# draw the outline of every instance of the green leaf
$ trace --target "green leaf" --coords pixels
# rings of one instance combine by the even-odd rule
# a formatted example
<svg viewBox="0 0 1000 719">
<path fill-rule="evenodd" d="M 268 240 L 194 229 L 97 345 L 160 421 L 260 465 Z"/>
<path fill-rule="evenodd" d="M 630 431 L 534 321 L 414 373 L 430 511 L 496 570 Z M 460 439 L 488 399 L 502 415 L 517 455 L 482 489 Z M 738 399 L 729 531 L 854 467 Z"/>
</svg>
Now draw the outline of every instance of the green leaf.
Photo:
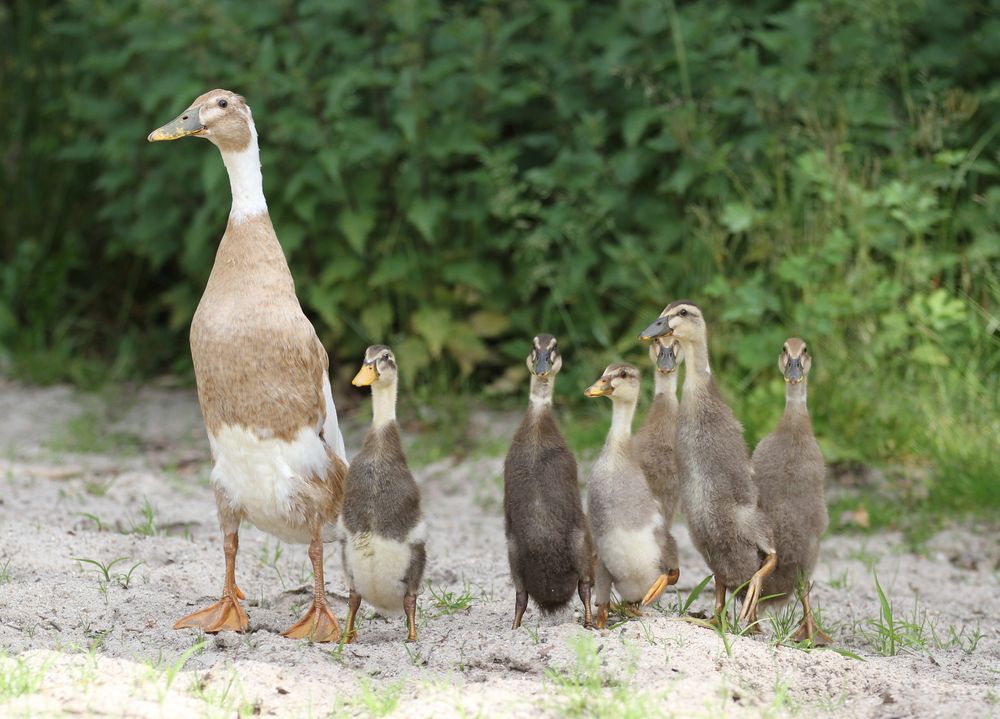
<svg viewBox="0 0 1000 719">
<path fill-rule="evenodd" d="M 448 310 L 425 307 L 419 309 L 413 314 L 411 322 L 412 328 L 426 343 L 432 358 L 436 359 L 440 357 L 448 337 L 451 326 L 451 318 Z"/>
<path fill-rule="evenodd" d="M 338 226 L 343 233 L 350 247 L 358 254 L 363 254 L 368 237 L 375 225 L 376 218 L 373 209 L 366 208 L 357 212 L 349 210 L 341 212 L 338 218 Z"/>
</svg>

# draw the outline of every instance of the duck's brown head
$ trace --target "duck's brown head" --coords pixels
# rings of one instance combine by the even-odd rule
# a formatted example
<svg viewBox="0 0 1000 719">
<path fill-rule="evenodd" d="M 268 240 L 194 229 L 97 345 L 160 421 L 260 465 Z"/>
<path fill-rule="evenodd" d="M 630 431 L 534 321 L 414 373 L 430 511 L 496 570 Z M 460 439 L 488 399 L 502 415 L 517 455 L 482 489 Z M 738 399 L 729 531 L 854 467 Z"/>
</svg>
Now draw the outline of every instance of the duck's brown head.
<svg viewBox="0 0 1000 719">
<path fill-rule="evenodd" d="M 390 348 L 384 345 L 373 345 L 367 348 L 364 361 L 360 369 L 352 381 L 352 385 L 360 387 L 373 385 L 377 387 L 389 385 L 397 379 L 397 367 L 394 355 Z"/>
<path fill-rule="evenodd" d="M 535 336 L 532 341 L 532 349 L 526 360 L 527 366 L 530 372 L 537 377 L 544 379 L 553 376 L 559 372 L 562 366 L 562 360 L 558 349 L 556 337 L 544 333 Z"/>
<path fill-rule="evenodd" d="M 628 401 L 634 401 L 638 398 L 640 383 L 640 372 L 635 366 L 625 363 L 613 363 L 606 368 L 600 378 L 585 391 L 586 397 L 598 397 L 605 396 Z"/>
<path fill-rule="evenodd" d="M 778 365 L 787 384 L 799 384 L 807 378 L 811 365 L 811 356 L 804 340 L 796 337 L 790 337 L 785 342 L 778 359 Z"/>
<path fill-rule="evenodd" d="M 696 342 L 705 340 L 707 332 L 704 317 L 700 308 L 694 303 L 688 300 L 680 300 L 669 304 L 661 313 L 657 320 L 650 324 L 639 336 L 639 340 L 649 340 L 674 336 L 682 342 Z"/>
<path fill-rule="evenodd" d="M 251 112 L 243 97 L 233 92 L 222 89 L 216 89 L 205 93 L 194 100 L 187 109 L 175 119 L 150 133 L 147 138 L 150 142 L 174 140 L 184 137 L 200 137 L 208 139 L 216 145 L 224 152 L 238 152 L 247 148 L 253 140 L 255 133 Z"/>
</svg>

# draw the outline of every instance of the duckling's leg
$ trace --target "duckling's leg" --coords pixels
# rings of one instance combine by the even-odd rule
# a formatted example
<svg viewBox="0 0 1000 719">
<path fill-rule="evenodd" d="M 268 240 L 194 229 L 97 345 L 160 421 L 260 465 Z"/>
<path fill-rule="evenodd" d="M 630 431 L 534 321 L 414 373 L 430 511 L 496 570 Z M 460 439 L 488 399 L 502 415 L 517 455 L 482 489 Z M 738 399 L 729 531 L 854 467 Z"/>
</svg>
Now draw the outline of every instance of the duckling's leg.
<svg viewBox="0 0 1000 719">
<path fill-rule="evenodd" d="M 246 632 L 249 626 L 248 616 L 240 604 L 244 596 L 237 586 L 235 580 L 235 559 L 238 548 L 238 531 L 240 520 L 223 515 L 224 551 L 226 565 L 223 594 L 218 602 L 204 609 L 185 616 L 174 624 L 174 629 L 187 628 L 198 628 L 207 633 L 216 633 L 222 631 L 231 631 Z"/>
<path fill-rule="evenodd" d="M 581 578 L 578 583 L 578 593 L 584 608 L 584 620 L 583 625 L 585 629 L 593 629 L 593 620 L 591 608 L 591 582 L 587 579 Z"/>
<path fill-rule="evenodd" d="M 413 642 L 417 640 L 416 625 L 416 595 L 412 593 L 407 593 L 404 597 L 404 610 L 407 618 L 408 626 L 408 636 L 406 641 Z"/>
<path fill-rule="evenodd" d="M 830 637 L 817 626 L 813 618 L 809 598 L 809 589 L 807 589 L 801 598 L 801 602 L 804 614 L 800 624 L 793 636 L 793 641 L 800 642 L 810 640 L 814 646 L 824 646 L 829 645 L 832 641 Z"/>
<path fill-rule="evenodd" d="M 744 598 L 739 621 L 745 623 L 752 619 L 756 621 L 756 609 L 761 596 L 761 590 L 765 579 L 775 570 L 777 562 L 776 552 L 772 550 L 767 555 L 762 565 L 755 573 L 751 579 Z"/>
<path fill-rule="evenodd" d="M 355 629 L 355 621 L 356 615 L 361 603 L 361 596 L 352 587 L 349 593 L 348 612 L 344 634 L 344 643 L 353 643 L 357 638 L 357 633 Z"/>
<path fill-rule="evenodd" d="M 714 574 L 715 603 L 713 617 L 708 623 L 716 627 L 724 627 L 726 623 L 726 617 L 724 616 L 727 590 L 725 582 L 720 575 Z"/>
<path fill-rule="evenodd" d="M 325 590 L 323 562 L 323 545 L 319 527 L 317 527 L 309 547 L 308 554 L 313 565 L 314 577 L 314 589 L 312 606 L 302 618 L 282 635 L 289 638 L 308 638 L 315 642 L 337 642 L 341 634 L 340 626 L 328 605 Z"/>
<path fill-rule="evenodd" d="M 528 596 L 526 590 L 517 588 L 515 602 L 515 613 L 512 628 L 514 630 L 520 628 L 523 614 L 527 608 Z"/>
<path fill-rule="evenodd" d="M 607 627 L 610 604 L 610 598 L 612 579 L 610 573 L 602 561 L 598 559 L 596 567 L 596 578 L 595 583 L 597 610 L 597 616 L 595 624 L 595 628 L 601 630 Z"/>
</svg>

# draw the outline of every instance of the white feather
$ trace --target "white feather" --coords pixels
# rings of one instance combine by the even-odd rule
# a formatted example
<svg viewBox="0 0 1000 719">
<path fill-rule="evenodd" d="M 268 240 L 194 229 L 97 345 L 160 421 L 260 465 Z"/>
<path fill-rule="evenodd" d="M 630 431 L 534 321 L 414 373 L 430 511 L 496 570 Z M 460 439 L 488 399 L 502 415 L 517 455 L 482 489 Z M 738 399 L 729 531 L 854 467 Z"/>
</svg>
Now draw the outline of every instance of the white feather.
<svg viewBox="0 0 1000 719">
<path fill-rule="evenodd" d="M 369 531 L 357 533 L 347 537 L 344 546 L 344 558 L 348 580 L 365 601 L 385 615 L 399 615 L 403 613 L 403 600 L 407 587 L 404 580 L 412 559 L 412 544 L 425 541 L 426 528 L 422 518 L 402 542 L 390 539 Z"/>
<path fill-rule="evenodd" d="M 339 427 L 338 415 L 334 404 L 329 376 L 324 372 L 323 383 L 323 393 L 325 401 L 325 416 L 323 424 L 323 434 L 327 444 L 345 463 L 349 465 L 347 458 L 345 444 L 342 433 Z"/>
<path fill-rule="evenodd" d="M 233 223 L 239 223 L 250 217 L 268 213 L 263 188 L 257 133 L 251 118 L 249 125 L 251 133 L 251 139 L 247 147 L 240 151 L 221 152 L 229 176 L 233 201 L 230 216 Z"/>
<path fill-rule="evenodd" d="M 311 539 L 307 518 L 296 507 L 295 498 L 309 497 L 317 493 L 317 488 L 309 479 L 314 476 L 325 477 L 329 462 L 326 446 L 312 428 L 303 428 L 292 441 L 270 438 L 261 439 L 253 432 L 241 427 L 225 426 L 216 435 L 208 434 L 215 462 L 210 480 L 228 499 L 234 510 L 242 513 L 246 520 L 259 528 L 287 542 L 308 543 Z"/>
<path fill-rule="evenodd" d="M 616 527 L 598 539 L 598 554 L 613 578 L 615 587 L 623 601 L 640 601 L 659 576 L 660 548 L 656 540 L 655 533 L 658 524 L 662 524 L 662 516 L 656 512 L 653 522 L 641 529 L 633 530 Z"/>
</svg>

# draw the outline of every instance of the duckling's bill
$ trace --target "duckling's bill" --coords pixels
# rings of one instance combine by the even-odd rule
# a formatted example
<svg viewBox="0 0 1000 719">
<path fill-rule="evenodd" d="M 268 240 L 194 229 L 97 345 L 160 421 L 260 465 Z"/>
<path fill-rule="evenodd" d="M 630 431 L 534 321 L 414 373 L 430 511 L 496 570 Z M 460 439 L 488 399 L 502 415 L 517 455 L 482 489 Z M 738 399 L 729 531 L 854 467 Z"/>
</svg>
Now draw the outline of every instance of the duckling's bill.
<svg viewBox="0 0 1000 719">
<path fill-rule="evenodd" d="M 669 319 L 662 315 L 639 334 L 639 339 L 645 341 L 652 340 L 661 337 L 670 336 L 673 331 L 669 324 Z"/>
<path fill-rule="evenodd" d="M 609 379 L 602 377 L 585 390 L 585 396 L 590 397 L 610 396 L 613 392 L 613 388 Z"/>
<path fill-rule="evenodd" d="M 378 374 L 373 365 L 365 363 L 361 368 L 353 379 L 352 384 L 358 387 L 369 386 L 377 379 Z"/>
<path fill-rule="evenodd" d="M 170 122 L 151 132 L 147 137 L 148 142 L 169 141 L 201 133 L 206 127 L 201 123 L 199 109 L 189 109 Z"/>
<path fill-rule="evenodd" d="M 664 374 L 669 374 L 677 369 L 677 359 L 674 345 L 666 346 L 662 343 L 658 343 L 659 347 L 656 363 L 656 370 Z"/>
</svg>

